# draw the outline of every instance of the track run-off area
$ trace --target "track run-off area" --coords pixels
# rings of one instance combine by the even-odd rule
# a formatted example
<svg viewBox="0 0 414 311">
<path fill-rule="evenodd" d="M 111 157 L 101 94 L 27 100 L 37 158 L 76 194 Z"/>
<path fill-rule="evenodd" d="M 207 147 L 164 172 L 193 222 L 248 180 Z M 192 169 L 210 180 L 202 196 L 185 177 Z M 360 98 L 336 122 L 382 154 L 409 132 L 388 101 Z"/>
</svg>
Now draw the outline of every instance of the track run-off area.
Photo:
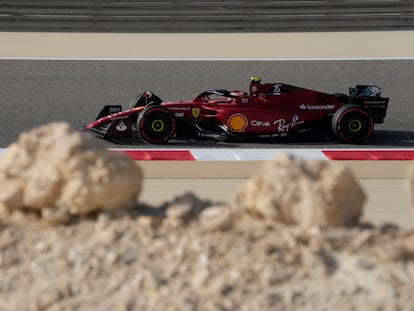
<svg viewBox="0 0 414 311">
<path fill-rule="evenodd" d="M 347 92 L 348 87 L 358 84 L 371 82 L 382 86 L 384 96 L 391 97 L 386 122 L 378 127 L 372 142 L 362 146 L 350 146 L 338 143 L 298 142 L 292 144 L 258 145 L 190 146 L 186 144 L 174 144 L 166 149 L 206 148 L 214 155 L 220 154 L 222 148 L 270 153 L 282 149 L 288 152 L 290 148 L 308 153 L 315 149 L 328 149 L 341 150 L 354 149 L 400 150 L 412 152 L 414 144 L 414 105 L 413 101 L 414 69 L 414 31 L 391 31 L 385 32 L 278 33 L 194 34 L 38 33 L 0 33 L 0 99 L 2 107 L 0 148 L 5 148 L 17 138 L 20 132 L 50 121 L 66 120 L 79 127 L 95 118 L 100 108 L 106 104 L 123 104 L 125 108 L 130 100 L 143 90 L 150 89 L 165 100 L 192 98 L 201 91 L 212 88 L 246 89 L 251 75 L 259 75 L 267 82 L 283 82 L 328 92 Z M 245 181 L 261 162 L 261 155 L 257 153 L 257 159 L 251 158 L 231 161 L 218 157 L 212 161 L 159 161 L 140 161 L 147 179 L 141 200 L 155 204 L 190 190 L 204 198 L 228 200 L 231 192 Z M 396 223 L 409 228 L 414 221 L 413 209 L 404 181 L 408 161 L 393 161 L 348 161 L 343 163 L 352 167 L 368 195 L 365 218 L 371 221 Z M 131 148 L 146 151 L 154 146 L 134 144 L 125 146 L 108 144 L 108 148 Z"/>
</svg>

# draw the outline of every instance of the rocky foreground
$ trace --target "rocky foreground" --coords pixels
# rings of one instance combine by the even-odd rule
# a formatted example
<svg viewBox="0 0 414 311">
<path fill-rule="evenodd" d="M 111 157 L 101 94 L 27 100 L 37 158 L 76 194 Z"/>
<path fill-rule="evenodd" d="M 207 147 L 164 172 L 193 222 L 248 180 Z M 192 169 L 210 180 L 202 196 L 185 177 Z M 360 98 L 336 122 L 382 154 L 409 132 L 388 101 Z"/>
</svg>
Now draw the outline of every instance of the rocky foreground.
<svg viewBox="0 0 414 311">
<path fill-rule="evenodd" d="M 377 227 L 359 222 L 366 197 L 348 169 L 325 162 L 304 161 L 285 156 L 270 161 L 225 203 L 201 200 L 191 193 L 181 194 L 160 206 L 145 206 L 139 203 L 140 184 L 145 181 L 139 168 L 132 168 L 131 161 L 121 155 L 111 155 L 89 137 L 78 134 L 67 125 L 58 123 L 25 133 L 0 160 L 0 310 L 225 310 L 372 310 L 414 310 L 414 230 L 403 230 L 391 225 Z M 125 181 L 132 187 L 122 195 L 116 193 L 103 200 L 112 185 L 118 186 Z M 414 188 L 413 168 L 407 178 Z M 126 178 L 122 178 L 116 165 L 123 167 Z M 56 142 L 66 136 L 63 146 Z"/>
</svg>

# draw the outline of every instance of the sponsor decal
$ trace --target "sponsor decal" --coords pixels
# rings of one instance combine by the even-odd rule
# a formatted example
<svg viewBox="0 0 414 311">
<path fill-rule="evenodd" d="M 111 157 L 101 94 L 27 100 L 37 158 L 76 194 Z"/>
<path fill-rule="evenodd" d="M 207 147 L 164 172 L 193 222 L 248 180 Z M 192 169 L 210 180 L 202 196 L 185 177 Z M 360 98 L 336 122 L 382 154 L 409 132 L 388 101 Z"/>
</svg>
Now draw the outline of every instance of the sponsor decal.
<svg viewBox="0 0 414 311">
<path fill-rule="evenodd" d="M 116 126 L 116 130 L 120 132 L 126 131 L 128 127 L 125 125 L 123 121 L 119 121 L 121 122 Z"/>
<path fill-rule="evenodd" d="M 184 116 L 184 112 L 177 112 L 173 115 L 175 115 L 175 117 L 179 118 L 183 118 Z"/>
<path fill-rule="evenodd" d="M 385 100 L 370 100 L 368 101 L 364 101 L 364 105 L 366 106 L 370 106 L 367 108 L 380 109 L 386 109 L 387 105 L 387 101 Z"/>
<path fill-rule="evenodd" d="M 242 98 L 241 101 L 243 103 L 248 103 L 249 99 L 248 101 L 248 98 Z"/>
<path fill-rule="evenodd" d="M 385 100 L 372 100 L 368 101 L 364 101 L 364 103 L 365 105 L 370 104 L 383 104 L 387 101 Z"/>
<path fill-rule="evenodd" d="M 272 124 L 268 121 L 262 121 L 256 120 L 252 120 L 251 123 L 252 126 L 257 127 L 270 127 L 271 125 Z"/>
<path fill-rule="evenodd" d="M 258 96 L 259 99 L 265 99 L 265 94 L 264 93 L 260 93 Z"/>
<path fill-rule="evenodd" d="M 109 113 L 111 114 L 116 113 L 121 111 L 122 110 L 118 107 L 110 107 L 109 109 Z"/>
<path fill-rule="evenodd" d="M 231 96 L 238 97 L 244 96 L 247 94 L 243 91 L 239 90 L 235 90 L 230 92 Z"/>
<path fill-rule="evenodd" d="M 273 125 L 276 125 L 278 131 L 281 132 L 286 132 L 286 133 L 294 127 L 298 125 L 300 125 L 304 123 L 304 121 L 300 121 L 298 115 L 294 115 L 291 122 L 289 122 L 284 119 L 280 119 L 273 122 Z"/>
<path fill-rule="evenodd" d="M 199 138 L 200 137 L 213 138 L 220 138 L 221 136 L 220 134 L 208 133 L 200 133 L 202 132 L 198 133 Z"/>
<path fill-rule="evenodd" d="M 180 111 L 188 111 L 192 108 L 188 107 L 179 107 L 169 106 L 168 108 L 169 110 Z"/>
<path fill-rule="evenodd" d="M 244 132 L 244 131 L 248 124 L 248 121 L 246 117 L 242 114 L 237 113 L 230 116 L 227 122 L 227 124 L 232 131 L 237 132 Z"/>
<path fill-rule="evenodd" d="M 194 118 L 198 118 L 200 114 L 200 108 L 193 108 L 191 109 L 192 113 L 192 114 Z"/>
<path fill-rule="evenodd" d="M 281 93 L 281 88 L 279 88 L 283 85 L 281 84 L 273 84 L 270 90 L 269 91 L 270 94 L 275 95 L 280 95 Z"/>
<path fill-rule="evenodd" d="M 323 105 L 309 105 L 301 104 L 299 107 L 300 109 L 305 110 L 330 110 L 335 108 L 335 105 L 329 105 L 331 104 Z"/>
</svg>

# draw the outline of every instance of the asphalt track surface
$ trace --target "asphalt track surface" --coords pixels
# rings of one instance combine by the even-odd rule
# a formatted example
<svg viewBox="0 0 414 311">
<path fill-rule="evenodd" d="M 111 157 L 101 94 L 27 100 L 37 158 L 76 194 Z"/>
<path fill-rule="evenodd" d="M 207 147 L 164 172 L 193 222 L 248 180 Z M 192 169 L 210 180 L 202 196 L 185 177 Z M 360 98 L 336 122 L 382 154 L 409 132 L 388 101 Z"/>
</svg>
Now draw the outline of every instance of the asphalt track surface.
<svg viewBox="0 0 414 311">
<path fill-rule="evenodd" d="M 414 59 L 332 60 L 184 60 L 49 60 L 0 59 L 0 100 L 2 109 L 1 122 L 0 148 L 4 148 L 17 139 L 20 132 L 48 122 L 64 120 L 69 122 L 80 129 L 85 124 L 93 120 L 103 105 L 112 104 L 122 104 L 126 109 L 131 99 L 145 90 L 151 90 L 164 100 L 192 99 L 203 90 L 215 88 L 223 88 L 231 90 L 247 90 L 250 76 L 258 75 L 268 82 L 282 82 L 331 93 L 341 92 L 346 94 L 349 87 L 356 84 L 375 83 L 382 87 L 384 97 L 391 97 L 385 124 L 376 125 L 375 137 L 363 148 L 405 148 L 414 146 L 414 102 L 412 93 L 414 82 Z M 221 144 L 192 141 L 174 141 L 168 144 L 172 147 L 183 146 L 204 146 L 252 148 L 256 147 L 267 148 L 289 147 L 312 148 L 324 147 L 335 148 L 343 148 L 356 147 L 343 144 L 337 141 L 319 142 L 305 137 L 303 140 L 270 144 Z M 128 140 L 123 142 L 123 147 L 141 146 L 144 142 L 137 140 Z M 147 149 L 154 146 L 144 145 Z"/>
</svg>

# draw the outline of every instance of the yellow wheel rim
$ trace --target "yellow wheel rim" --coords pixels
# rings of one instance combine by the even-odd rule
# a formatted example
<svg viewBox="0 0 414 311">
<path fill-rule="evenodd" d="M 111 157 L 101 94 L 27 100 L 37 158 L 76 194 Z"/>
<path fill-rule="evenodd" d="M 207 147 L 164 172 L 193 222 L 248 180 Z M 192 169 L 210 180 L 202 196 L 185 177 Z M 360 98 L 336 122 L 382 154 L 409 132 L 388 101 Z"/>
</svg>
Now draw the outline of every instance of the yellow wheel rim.
<svg viewBox="0 0 414 311">
<path fill-rule="evenodd" d="M 164 129 L 165 125 L 164 127 L 164 122 L 161 120 L 157 119 L 152 122 L 151 127 L 154 132 L 160 132 Z"/>
<path fill-rule="evenodd" d="M 360 120 L 351 120 L 349 123 L 348 127 L 351 132 L 357 132 L 361 130 L 362 126 L 362 124 Z"/>
</svg>

